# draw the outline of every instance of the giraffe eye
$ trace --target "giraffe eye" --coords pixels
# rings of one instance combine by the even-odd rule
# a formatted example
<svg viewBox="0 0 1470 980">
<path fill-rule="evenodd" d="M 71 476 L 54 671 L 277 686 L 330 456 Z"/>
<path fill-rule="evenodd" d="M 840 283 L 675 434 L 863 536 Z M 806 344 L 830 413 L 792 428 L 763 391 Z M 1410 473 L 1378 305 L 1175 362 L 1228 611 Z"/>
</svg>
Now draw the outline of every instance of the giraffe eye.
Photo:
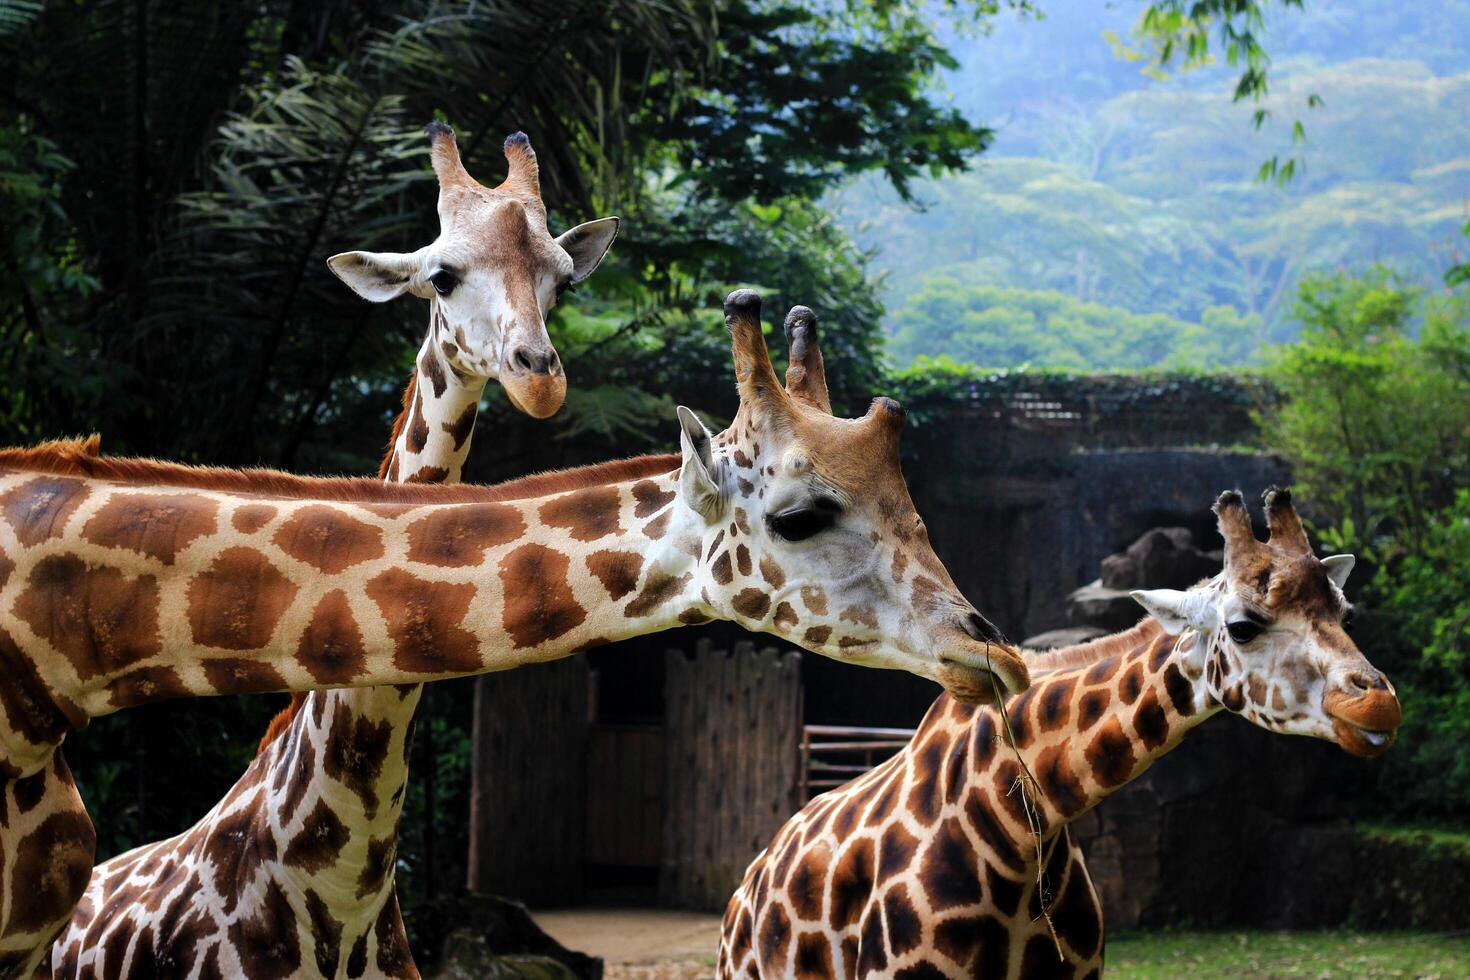
<svg viewBox="0 0 1470 980">
<path fill-rule="evenodd" d="M 834 525 L 842 510 L 834 499 L 819 497 L 805 505 L 767 516 L 766 521 L 772 534 L 787 541 L 799 542 L 810 538 Z"/>
<path fill-rule="evenodd" d="M 1353 624 L 1356 618 L 1356 613 L 1354 608 L 1350 606 L 1344 612 L 1341 619 L 1341 624 L 1344 629 L 1350 632 Z"/>
<path fill-rule="evenodd" d="M 448 271 L 441 269 L 430 277 L 430 282 L 439 295 L 446 296 L 450 294 L 459 283 L 458 278 Z"/>
<path fill-rule="evenodd" d="M 1249 620 L 1241 620 L 1227 624 L 1227 631 L 1234 642 L 1241 645 L 1246 644 L 1257 637 L 1263 630 L 1262 626 Z"/>
</svg>

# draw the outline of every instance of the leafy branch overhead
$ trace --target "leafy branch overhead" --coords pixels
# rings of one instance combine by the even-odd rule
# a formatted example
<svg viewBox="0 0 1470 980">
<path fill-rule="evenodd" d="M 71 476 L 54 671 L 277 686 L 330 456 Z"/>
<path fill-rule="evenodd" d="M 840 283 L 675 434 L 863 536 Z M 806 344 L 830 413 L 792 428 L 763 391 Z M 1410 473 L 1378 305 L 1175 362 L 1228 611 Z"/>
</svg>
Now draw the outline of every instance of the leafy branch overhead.
<svg viewBox="0 0 1470 980">
<path fill-rule="evenodd" d="M 1249 101 L 1258 105 L 1251 118 L 1255 128 L 1260 129 L 1272 114 L 1263 104 L 1270 91 L 1270 58 L 1264 43 L 1271 0 L 1160 0 L 1147 6 L 1139 20 L 1138 33 L 1151 47 L 1157 71 L 1164 72 L 1176 65 L 1185 71 L 1213 62 L 1216 51 L 1223 51 L 1225 63 L 1238 71 L 1233 93 L 1234 102 Z M 1256 178 L 1283 185 L 1293 178 L 1300 158 L 1274 155 L 1260 165 Z M 1293 147 L 1305 144 L 1306 130 L 1300 119 L 1292 120 L 1291 139 Z M 1304 8 L 1303 0 L 1277 0 L 1276 6 L 1284 11 Z M 1317 108 L 1324 103 L 1320 96 L 1313 92 L 1305 98 L 1306 109 Z"/>
<path fill-rule="evenodd" d="M 0 330 L 26 368 L 12 373 L 0 429 L 7 442 L 97 427 L 113 449 L 211 461 L 370 469 L 422 325 L 410 302 L 369 310 L 331 278 L 321 259 L 344 248 L 409 248 L 433 239 L 435 223 L 421 125 L 438 114 L 456 123 L 470 171 L 495 179 L 502 135 L 517 128 L 531 132 L 541 161 L 544 193 L 560 227 L 612 210 L 628 219 L 612 263 L 586 289 L 588 362 L 576 382 L 604 392 L 629 341 L 663 350 L 685 377 L 725 370 L 703 347 L 678 343 L 715 305 L 709 298 L 728 284 L 781 280 L 794 252 L 823 250 L 804 265 L 807 282 L 785 281 L 787 301 L 827 301 L 834 344 L 851 337 L 853 390 L 872 384 L 879 359 L 878 308 L 860 258 L 810 201 L 852 173 L 873 169 L 903 188 L 911 177 L 959 167 L 986 144 L 986 131 L 931 101 L 930 80 L 949 61 L 917 3 L 830 5 L 680 0 L 468 5 L 400 0 L 383 5 L 228 5 L 220 11 L 168 4 L 19 6 L 0 31 L 8 78 L 0 127 L 26 160 L 50 190 L 18 180 L 1 189 L 14 215 L 34 215 L 60 250 L 8 292 Z M 747 208 L 747 201 L 810 217 L 791 226 L 815 230 L 813 242 L 799 241 Z M 35 246 L 6 238 L 6 269 L 35 263 Z M 654 387 L 648 374 L 632 372 L 616 383 Z M 579 314 L 572 308 L 552 329 L 562 333 Z M 80 381 L 71 367 L 80 360 L 93 366 Z"/>
</svg>

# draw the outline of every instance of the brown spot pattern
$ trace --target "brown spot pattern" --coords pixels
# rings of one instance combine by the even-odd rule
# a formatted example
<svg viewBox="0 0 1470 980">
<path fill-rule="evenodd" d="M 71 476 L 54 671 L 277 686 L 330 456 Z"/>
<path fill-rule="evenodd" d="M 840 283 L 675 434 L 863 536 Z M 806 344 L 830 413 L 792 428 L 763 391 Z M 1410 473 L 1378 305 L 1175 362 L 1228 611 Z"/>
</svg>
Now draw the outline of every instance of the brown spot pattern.
<svg viewBox="0 0 1470 980">
<path fill-rule="evenodd" d="M 634 514 L 639 519 L 648 517 L 661 510 L 675 499 L 676 493 L 671 489 L 666 490 L 653 480 L 643 480 L 634 484 L 632 490 L 636 503 Z"/>
<path fill-rule="evenodd" d="M 281 675 L 272 665 L 260 661 L 236 658 L 204 660 L 203 669 L 207 680 L 216 691 L 222 693 L 259 693 L 284 690 L 288 685 Z"/>
<path fill-rule="evenodd" d="M 481 504 L 433 508 L 426 516 L 415 521 L 408 528 L 408 560 L 441 567 L 466 567 L 481 564 L 485 551 L 517 539 L 525 532 L 526 524 L 516 507 L 501 503 Z"/>
<path fill-rule="evenodd" d="M 160 652 L 161 642 L 158 630 L 159 590 L 155 577 L 146 574 L 130 579 L 116 568 L 90 566 L 74 555 L 51 555 L 37 562 L 14 606 L 15 614 L 70 661 L 82 680 L 117 671 Z"/>
<path fill-rule="evenodd" d="M 277 510 L 274 506 L 263 504 L 247 504 L 236 509 L 231 516 L 231 523 L 236 530 L 245 534 L 252 534 L 257 531 L 276 516 Z"/>
<path fill-rule="evenodd" d="M 732 600 L 732 606 L 736 613 L 755 621 L 760 621 L 764 619 L 770 608 L 770 597 L 764 590 L 757 588 L 747 588 L 741 590 Z"/>
<path fill-rule="evenodd" d="M 665 512 L 642 527 L 642 533 L 651 540 L 659 540 L 666 534 L 672 511 Z"/>
<path fill-rule="evenodd" d="M 620 531 L 619 514 L 621 498 L 617 487 L 591 487 L 555 498 L 542 505 L 539 511 L 540 519 L 549 526 L 567 529 L 573 539 L 579 541 L 592 541 Z"/>
<path fill-rule="evenodd" d="M 199 536 L 215 531 L 218 505 L 210 499 L 198 496 L 127 493 L 114 496 L 86 522 L 82 529 L 82 536 L 95 544 L 126 549 L 151 556 L 170 565 L 178 553 Z"/>
<path fill-rule="evenodd" d="M 636 589 L 644 558 L 635 552 L 604 550 L 590 554 L 585 560 L 588 569 L 601 583 L 612 599 L 619 600 Z"/>
<path fill-rule="evenodd" d="M 355 714 L 346 702 L 339 701 L 334 707 L 329 738 L 323 752 L 323 770 L 358 796 L 363 802 L 366 815 L 370 820 L 375 816 L 379 801 L 375 787 L 387 757 L 393 734 L 393 727 L 387 720 L 375 721 Z"/>
<path fill-rule="evenodd" d="M 429 435 L 429 428 L 424 416 L 422 405 L 422 392 L 415 388 L 415 395 L 408 426 L 405 434 L 408 447 L 414 454 L 421 454 L 426 447 Z"/>
<path fill-rule="evenodd" d="M 337 860 L 349 837 L 349 831 L 325 800 L 318 800 L 316 805 L 303 820 L 302 827 L 287 845 L 283 857 L 284 863 L 315 873 L 333 865 Z"/>
<path fill-rule="evenodd" d="M 441 423 L 441 427 L 451 438 L 453 442 L 453 448 L 457 452 L 463 449 L 473 430 L 477 416 L 478 402 L 470 402 L 452 422 Z"/>
<path fill-rule="evenodd" d="M 786 577 L 784 572 L 776 561 L 767 555 L 761 558 L 759 564 L 762 577 L 772 588 L 779 589 L 785 584 Z"/>
<path fill-rule="evenodd" d="M 291 515 L 279 528 L 273 538 L 274 543 L 288 555 L 325 573 L 333 575 L 362 562 L 383 557 L 384 551 L 381 533 L 377 528 L 325 506 L 313 505 L 304 508 Z"/>
<path fill-rule="evenodd" d="M 129 707 L 145 703 L 184 697 L 189 694 L 178 674 L 170 667 L 144 667 L 126 673 L 109 683 L 110 702 L 117 707 Z"/>
<path fill-rule="evenodd" d="M 297 646 L 296 659 L 315 679 L 325 684 L 339 684 L 347 682 L 362 671 L 366 662 L 366 652 L 361 631 L 352 613 L 346 594 L 341 589 L 326 593 L 318 604 Z"/>
<path fill-rule="evenodd" d="M 1107 720 L 1087 747 L 1084 754 L 1095 778 L 1105 788 L 1115 787 L 1127 782 L 1136 761 L 1130 740 L 1123 732 L 1119 722 L 1116 717 Z"/>
<path fill-rule="evenodd" d="M 629 618 L 639 618 L 649 615 L 661 606 L 678 596 L 693 576 L 686 574 L 675 578 L 662 569 L 656 568 L 651 570 L 639 594 L 624 608 L 624 615 Z"/>
<path fill-rule="evenodd" d="M 54 477 L 42 477 L 27 482 L 0 496 L 0 512 L 13 529 L 20 544 L 28 549 L 51 537 L 59 536 L 69 518 L 87 497 L 89 492 L 82 482 L 74 479 Z"/>
<path fill-rule="evenodd" d="M 568 581 L 569 560 L 566 555 L 539 544 L 526 544 L 509 553 L 500 561 L 499 570 L 504 598 L 503 623 L 516 649 L 538 646 L 564 635 L 584 623 L 587 612 L 576 600 Z"/>
<path fill-rule="evenodd" d="M 225 550 L 217 557 L 209 569 L 191 581 L 187 589 L 188 615 L 194 643 L 229 649 L 259 649 L 268 643 L 280 618 L 299 590 L 259 552 L 249 548 L 237 547 Z"/>
<path fill-rule="evenodd" d="M 460 625 L 475 594 L 475 586 L 468 583 L 429 582 L 400 569 L 389 569 L 369 581 L 366 588 L 367 594 L 379 607 L 395 645 L 395 665 L 408 672 L 428 674 L 470 671 L 481 665 L 477 641 L 474 635 Z"/>
</svg>

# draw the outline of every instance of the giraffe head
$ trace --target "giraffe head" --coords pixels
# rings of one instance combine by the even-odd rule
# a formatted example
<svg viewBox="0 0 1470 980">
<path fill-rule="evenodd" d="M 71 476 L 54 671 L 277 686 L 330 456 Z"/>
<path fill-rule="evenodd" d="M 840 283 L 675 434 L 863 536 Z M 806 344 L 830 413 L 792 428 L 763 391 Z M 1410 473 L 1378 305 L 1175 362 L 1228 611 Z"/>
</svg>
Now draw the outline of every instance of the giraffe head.
<svg viewBox="0 0 1470 980">
<path fill-rule="evenodd" d="M 749 290 L 738 290 L 726 299 L 724 316 L 732 337 L 740 406 L 730 428 L 713 437 L 693 413 L 680 407 L 682 459 L 679 494 L 696 516 L 700 596 L 709 612 L 752 629 L 777 634 L 814 652 L 863 665 L 905 669 L 940 682 L 955 696 L 970 703 L 992 700 L 996 689 L 1014 693 L 1029 686 L 1028 672 L 1017 653 L 962 595 L 933 551 L 900 471 L 899 443 L 905 413 L 896 402 L 879 397 L 861 419 L 841 419 L 831 413 L 813 312 L 796 306 L 785 321 L 791 361 L 784 386 L 772 367 L 760 321 L 760 296 Z"/>
<path fill-rule="evenodd" d="M 1268 542 L 1258 541 L 1239 491 L 1223 492 L 1214 507 L 1225 544 L 1225 570 L 1207 585 L 1184 592 L 1161 590 L 1133 592 L 1134 597 L 1173 634 L 1190 627 L 1201 635 L 1186 655 L 1186 663 L 1220 705 L 1270 730 L 1334 740 L 1349 753 L 1366 757 L 1379 755 L 1391 745 L 1402 714 L 1391 683 L 1360 652 L 1345 631 L 1353 613 L 1341 590 L 1355 562 L 1351 554 L 1315 558 L 1288 491 L 1271 488 L 1264 497 L 1270 533 Z"/>
<path fill-rule="evenodd" d="M 432 337 L 452 371 L 465 381 L 498 379 L 513 403 L 529 415 L 542 419 L 558 411 L 565 397 L 566 377 L 546 329 L 545 317 L 563 291 L 588 276 L 597 267 L 618 232 L 619 218 L 607 217 L 580 224 L 556 238 L 550 236 L 541 196 L 536 156 L 526 135 L 518 132 L 506 138 L 504 149 L 509 167 L 505 181 L 491 189 L 474 180 L 462 166 L 453 130 L 436 120 L 427 127 L 433 165 L 439 184 L 438 211 L 441 233 L 433 243 L 412 253 L 345 252 L 327 259 L 332 271 L 363 298 L 381 303 L 407 292 L 430 300 Z"/>
</svg>

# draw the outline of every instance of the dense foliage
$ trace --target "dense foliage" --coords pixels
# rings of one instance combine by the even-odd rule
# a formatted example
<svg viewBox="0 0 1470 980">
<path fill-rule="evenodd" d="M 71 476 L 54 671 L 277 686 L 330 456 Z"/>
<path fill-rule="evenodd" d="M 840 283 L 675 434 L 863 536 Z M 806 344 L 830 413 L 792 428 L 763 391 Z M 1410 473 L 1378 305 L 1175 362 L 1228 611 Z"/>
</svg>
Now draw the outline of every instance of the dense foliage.
<svg viewBox="0 0 1470 980">
<path fill-rule="evenodd" d="M 1442 295 L 1426 299 L 1380 268 L 1362 275 L 1318 275 L 1305 278 L 1296 312 L 1302 324 L 1301 340 L 1274 350 L 1269 374 L 1283 398 L 1262 420 L 1265 442 L 1289 456 L 1303 495 L 1318 516 L 1318 534 L 1330 550 L 1357 552 L 1364 567 L 1354 575 L 1365 610 L 1362 645 L 1394 680 L 1407 711 L 1399 745 L 1381 761 L 1380 778 L 1387 791 L 1375 798 L 1405 818 L 1462 822 L 1470 799 L 1470 765 L 1463 750 L 1470 732 L 1470 496 L 1470 328 L 1470 295 Z M 1423 328 L 1410 330 L 1422 309 Z"/>
<path fill-rule="evenodd" d="M 1082 371 L 1102 363 L 1118 370 L 1166 366 L 1216 367 L 1246 360 L 1259 334 L 1259 318 L 1244 318 L 1231 306 L 1208 307 L 1196 324 L 1162 314 L 1132 314 L 1123 309 L 1077 300 L 1061 292 L 1003 288 L 948 276 L 930 278 L 892 314 L 894 334 L 889 348 L 901 364 L 936 348 L 952 358 L 981 365 L 1033 365 Z"/>
</svg>

